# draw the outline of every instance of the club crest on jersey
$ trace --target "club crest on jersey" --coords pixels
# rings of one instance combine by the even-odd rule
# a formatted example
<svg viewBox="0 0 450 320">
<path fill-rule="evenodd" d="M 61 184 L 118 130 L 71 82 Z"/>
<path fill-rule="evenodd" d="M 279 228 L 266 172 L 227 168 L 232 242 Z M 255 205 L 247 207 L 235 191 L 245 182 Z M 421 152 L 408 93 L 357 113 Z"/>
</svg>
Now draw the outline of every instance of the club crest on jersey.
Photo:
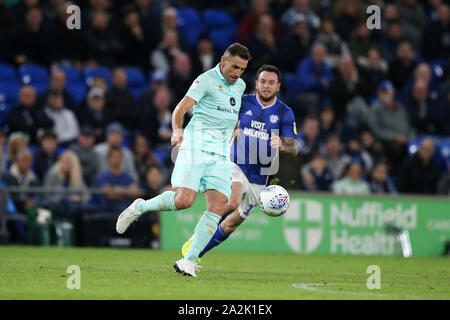
<svg viewBox="0 0 450 320">
<path fill-rule="evenodd" d="M 271 115 L 269 119 L 270 119 L 270 122 L 274 124 L 275 123 L 277 122 L 279 118 L 278 117 L 277 115 Z"/>
<path fill-rule="evenodd" d="M 230 101 L 231 106 L 235 106 L 236 104 L 236 100 L 232 97 L 231 96 Z"/>
<path fill-rule="evenodd" d="M 188 89 L 191 90 L 195 89 L 198 85 L 200 81 L 197 79 L 192 83 L 192 84 L 190 88 Z"/>
</svg>

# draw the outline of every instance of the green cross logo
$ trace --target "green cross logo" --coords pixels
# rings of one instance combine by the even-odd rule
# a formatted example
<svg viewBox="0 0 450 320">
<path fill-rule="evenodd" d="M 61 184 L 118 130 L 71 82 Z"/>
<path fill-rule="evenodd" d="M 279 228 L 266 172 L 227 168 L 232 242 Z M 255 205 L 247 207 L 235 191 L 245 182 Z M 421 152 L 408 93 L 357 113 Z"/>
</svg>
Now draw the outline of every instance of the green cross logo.
<svg viewBox="0 0 450 320">
<path fill-rule="evenodd" d="M 320 202 L 312 200 L 295 200 L 290 203 L 289 209 L 285 214 L 283 218 L 283 231 L 285 240 L 291 249 L 299 253 L 309 253 L 314 251 L 319 245 L 322 239 L 323 231 L 323 208 Z"/>
</svg>

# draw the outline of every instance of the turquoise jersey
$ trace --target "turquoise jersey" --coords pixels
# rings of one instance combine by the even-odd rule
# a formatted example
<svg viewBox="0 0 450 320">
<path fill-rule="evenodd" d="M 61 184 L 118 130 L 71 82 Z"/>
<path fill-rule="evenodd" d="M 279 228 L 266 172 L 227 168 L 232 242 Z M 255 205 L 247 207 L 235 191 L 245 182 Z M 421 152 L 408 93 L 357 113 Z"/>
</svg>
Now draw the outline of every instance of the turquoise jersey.
<svg viewBox="0 0 450 320">
<path fill-rule="evenodd" d="M 230 148 L 230 141 L 238 120 L 241 103 L 241 99 L 246 87 L 245 82 L 240 78 L 233 84 L 229 84 L 220 72 L 220 63 L 214 68 L 209 70 L 202 74 L 193 82 L 186 95 L 196 101 L 196 103 L 193 108 L 193 116 L 185 129 L 183 136 L 183 141 L 179 149 L 195 150 L 199 150 L 217 154 L 229 158 Z"/>
</svg>

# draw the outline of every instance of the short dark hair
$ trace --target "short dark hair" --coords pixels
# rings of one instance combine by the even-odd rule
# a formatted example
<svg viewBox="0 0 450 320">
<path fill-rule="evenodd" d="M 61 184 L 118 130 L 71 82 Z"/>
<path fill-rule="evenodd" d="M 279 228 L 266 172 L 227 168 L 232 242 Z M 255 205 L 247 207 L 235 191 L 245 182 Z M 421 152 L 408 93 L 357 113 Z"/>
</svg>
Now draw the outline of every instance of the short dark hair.
<svg viewBox="0 0 450 320">
<path fill-rule="evenodd" d="M 108 160 L 111 156 L 113 152 L 119 152 L 123 157 L 123 153 L 121 148 L 116 146 L 112 147 L 111 147 L 108 152 L 107 157 Z"/>
<path fill-rule="evenodd" d="M 42 134 L 40 138 L 40 142 L 41 141 L 45 139 L 52 139 L 57 141 L 57 137 L 56 133 L 51 130 L 45 130 Z"/>
<path fill-rule="evenodd" d="M 279 82 L 281 81 L 281 73 L 279 69 L 276 66 L 272 65 L 264 64 L 258 69 L 257 74 L 257 79 L 258 79 L 260 74 L 265 71 L 266 72 L 271 72 L 276 74 Z"/>
<path fill-rule="evenodd" d="M 237 56 L 243 59 L 248 61 L 252 58 L 250 53 L 247 47 L 241 44 L 236 42 L 231 45 L 225 50 L 224 55 L 225 56 L 229 57 L 233 57 Z"/>
</svg>

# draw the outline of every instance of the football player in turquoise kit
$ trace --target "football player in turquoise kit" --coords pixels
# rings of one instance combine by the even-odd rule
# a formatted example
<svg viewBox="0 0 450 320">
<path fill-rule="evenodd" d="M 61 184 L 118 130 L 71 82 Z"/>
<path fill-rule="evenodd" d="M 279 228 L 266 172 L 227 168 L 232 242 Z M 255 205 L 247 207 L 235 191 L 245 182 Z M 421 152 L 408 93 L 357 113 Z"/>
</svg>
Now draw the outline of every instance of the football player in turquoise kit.
<svg viewBox="0 0 450 320">
<path fill-rule="evenodd" d="M 213 235 L 221 218 L 227 211 L 227 205 L 231 192 L 232 163 L 229 154 L 230 147 L 238 127 L 238 119 L 242 96 L 245 90 L 245 82 L 240 78 L 246 67 L 251 57 L 247 48 L 237 43 L 227 48 L 218 65 L 214 68 L 200 75 L 193 83 L 185 96 L 176 107 L 172 115 L 172 132 L 171 145 L 180 147 L 171 179 L 172 185 L 175 191 L 167 191 L 149 200 L 137 199 L 126 209 L 120 214 L 116 226 L 116 231 L 121 234 L 145 212 L 154 211 L 169 211 L 185 209 L 191 207 L 194 202 L 197 192 L 204 192 L 207 204 L 207 210 L 199 220 L 194 232 L 195 238 L 186 254 L 173 265 L 177 273 L 196 277 L 196 260 Z M 183 132 L 182 128 L 184 114 L 193 107 L 193 116 Z"/>
<path fill-rule="evenodd" d="M 278 151 L 294 155 L 298 154 L 298 148 L 295 118 L 292 110 L 277 98 L 277 93 L 280 88 L 280 70 L 273 65 L 263 65 L 257 72 L 256 88 L 257 94 L 243 95 L 239 118 L 239 137 L 232 148 L 233 167 L 232 172 L 232 193 L 228 205 L 228 214 L 222 218 L 213 237 L 198 257 L 202 257 L 205 253 L 225 240 L 249 215 L 254 208 L 258 205 L 260 193 L 267 184 L 269 175 L 275 174 L 277 170 L 277 155 Z M 182 251 L 183 256 L 188 250 L 196 237 L 195 233 L 183 246 Z"/>
</svg>

